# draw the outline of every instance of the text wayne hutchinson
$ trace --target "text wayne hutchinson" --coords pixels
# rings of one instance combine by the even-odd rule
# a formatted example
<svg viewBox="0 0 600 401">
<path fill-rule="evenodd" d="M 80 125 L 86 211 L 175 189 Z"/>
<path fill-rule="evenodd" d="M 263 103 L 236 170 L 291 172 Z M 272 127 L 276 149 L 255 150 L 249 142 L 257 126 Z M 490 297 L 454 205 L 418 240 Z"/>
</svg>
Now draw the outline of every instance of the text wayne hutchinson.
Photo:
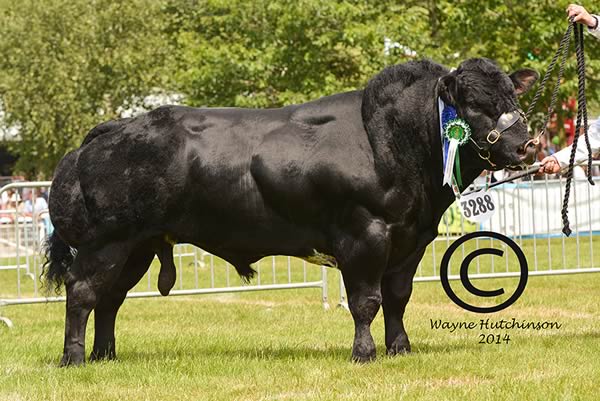
<svg viewBox="0 0 600 401">
<path fill-rule="evenodd" d="M 536 330 L 559 329 L 563 326 L 561 323 L 554 321 L 528 321 L 524 320 L 518 321 L 514 318 L 507 320 L 503 319 L 494 321 L 488 318 L 486 319 L 482 319 L 478 322 L 474 321 L 469 322 L 463 321 L 451 322 L 453 321 L 445 321 L 441 319 L 430 319 L 431 329 L 443 330 L 447 330 L 452 333 L 458 329 L 473 330 L 492 330 L 496 329 L 501 330 L 510 330 L 514 329 L 525 330 Z"/>
</svg>

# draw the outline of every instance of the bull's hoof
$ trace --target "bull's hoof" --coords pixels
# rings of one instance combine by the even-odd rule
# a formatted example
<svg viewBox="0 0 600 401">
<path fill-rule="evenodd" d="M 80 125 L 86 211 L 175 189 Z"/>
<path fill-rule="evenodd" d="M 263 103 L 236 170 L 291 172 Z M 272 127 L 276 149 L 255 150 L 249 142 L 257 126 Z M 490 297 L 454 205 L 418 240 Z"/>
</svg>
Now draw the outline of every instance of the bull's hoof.
<svg viewBox="0 0 600 401">
<path fill-rule="evenodd" d="M 366 363 L 372 362 L 376 359 L 376 355 L 375 354 L 365 355 L 359 355 L 353 354 L 352 357 L 352 362 L 361 364 Z"/>
<path fill-rule="evenodd" d="M 404 345 L 400 345 L 396 346 L 394 345 L 391 347 L 387 349 L 387 355 L 390 356 L 403 355 L 411 353 L 411 349 L 410 344 L 406 344 Z"/>
<path fill-rule="evenodd" d="M 401 334 L 393 341 L 392 345 L 387 347 L 387 355 L 392 356 L 399 355 L 403 355 L 407 354 L 411 352 L 411 346 L 407 334 Z"/>
<path fill-rule="evenodd" d="M 373 348 L 365 349 L 360 349 L 354 348 L 352 352 L 352 361 L 356 363 L 367 363 L 375 360 L 376 358 L 376 351 L 374 347 Z"/>
<path fill-rule="evenodd" d="M 98 349 L 100 350 L 93 350 L 91 354 L 90 353 L 89 361 L 91 362 L 105 360 L 112 360 L 116 359 L 116 354 L 114 350 L 105 350 L 107 349 L 102 350 Z"/>
<path fill-rule="evenodd" d="M 59 365 L 60 367 L 75 366 L 79 366 L 84 364 L 85 362 L 85 358 L 83 354 L 69 353 L 64 353 Z"/>
</svg>

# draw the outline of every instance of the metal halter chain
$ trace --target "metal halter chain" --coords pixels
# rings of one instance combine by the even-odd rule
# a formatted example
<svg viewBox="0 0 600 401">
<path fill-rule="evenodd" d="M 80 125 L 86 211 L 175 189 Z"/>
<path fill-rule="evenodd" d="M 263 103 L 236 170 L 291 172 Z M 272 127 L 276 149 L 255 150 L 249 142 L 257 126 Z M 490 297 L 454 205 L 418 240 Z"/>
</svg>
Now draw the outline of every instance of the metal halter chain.
<svg viewBox="0 0 600 401">
<path fill-rule="evenodd" d="M 536 142 L 545 133 L 547 125 L 553 113 L 557 97 L 569 50 L 571 33 L 575 32 L 578 80 L 578 101 L 577 113 L 576 128 L 566 179 L 565 195 L 561 212 L 563 223 L 563 227 L 562 232 L 568 237 L 572 232 L 569 226 L 568 213 L 568 205 L 572 178 L 573 174 L 574 162 L 582 121 L 585 141 L 588 153 L 588 165 L 587 176 L 589 184 L 594 185 L 591 175 L 592 156 L 588 133 L 588 128 L 587 105 L 585 91 L 585 64 L 583 26 L 577 23 L 571 18 L 568 28 L 560 43 L 559 47 L 551 62 L 541 83 L 528 109 L 526 116 L 529 118 L 534 108 L 545 88 L 546 83 L 556 64 L 560 55 L 562 54 L 557 80 L 553 90 L 550 105 L 539 135 L 536 138 Z"/>
</svg>

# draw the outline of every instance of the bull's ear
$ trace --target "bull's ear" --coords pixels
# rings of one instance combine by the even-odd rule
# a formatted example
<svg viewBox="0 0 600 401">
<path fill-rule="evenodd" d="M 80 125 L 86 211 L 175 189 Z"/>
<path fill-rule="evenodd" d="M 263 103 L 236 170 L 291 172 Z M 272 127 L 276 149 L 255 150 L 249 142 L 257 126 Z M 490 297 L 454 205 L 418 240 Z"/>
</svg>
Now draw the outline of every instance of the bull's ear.
<svg viewBox="0 0 600 401">
<path fill-rule="evenodd" d="M 539 74 L 535 71 L 531 69 L 520 69 L 509 75 L 514 85 L 515 89 L 515 95 L 519 96 L 527 92 L 532 88 L 535 83 L 539 78 Z"/>
<path fill-rule="evenodd" d="M 445 103 L 451 105 L 456 106 L 456 102 L 458 98 L 458 86 L 456 72 L 452 72 L 440 78 L 439 87 L 439 95 Z"/>
</svg>

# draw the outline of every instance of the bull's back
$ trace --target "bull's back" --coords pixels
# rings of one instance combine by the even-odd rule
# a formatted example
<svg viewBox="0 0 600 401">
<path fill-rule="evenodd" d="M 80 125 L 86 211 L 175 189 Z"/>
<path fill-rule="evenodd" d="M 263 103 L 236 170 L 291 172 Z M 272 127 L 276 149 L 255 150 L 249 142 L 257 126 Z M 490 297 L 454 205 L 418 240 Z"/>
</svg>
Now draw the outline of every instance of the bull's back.
<svg viewBox="0 0 600 401">
<path fill-rule="evenodd" d="M 336 119 L 343 120 L 348 112 L 345 98 L 339 96 L 332 99 L 278 109 L 263 110 L 243 109 L 201 109 L 179 106 L 165 106 L 135 118 L 102 124 L 90 132 L 81 147 L 63 160 L 56 173 L 52 197 L 51 214 L 59 232 L 71 230 L 76 219 L 87 237 L 113 233 L 118 230 L 129 236 L 129 232 L 145 231 L 158 233 L 178 231 L 183 240 L 192 240 L 202 232 L 209 231 L 212 219 L 215 227 L 225 221 L 241 226 L 264 225 L 278 231 L 289 224 L 275 203 L 280 198 L 272 190 L 283 178 L 288 184 L 278 186 L 278 190 L 292 194 L 300 187 L 292 181 L 300 178 L 293 172 L 277 171 L 285 160 L 288 166 L 303 166 L 302 178 L 309 182 L 307 161 L 314 158 L 318 145 L 329 141 L 346 143 L 335 138 Z M 360 96 L 350 95 L 352 111 L 360 106 Z M 323 155 L 322 160 L 330 160 L 332 155 Z M 203 223 L 194 225 L 193 219 Z M 324 168 L 322 163 L 315 167 Z"/>
<path fill-rule="evenodd" d="M 373 176 L 363 177 L 374 172 L 372 158 L 368 156 L 369 146 L 360 115 L 362 93 L 358 91 L 326 97 L 310 103 L 277 109 L 258 110 L 252 109 L 198 109 L 199 117 L 190 117 L 185 130 L 188 138 L 187 157 L 190 170 L 191 184 L 197 205 L 207 207 L 231 218 L 240 217 L 242 222 L 254 219 L 255 223 L 268 217 L 279 217 L 305 221 L 322 216 L 328 206 L 323 204 L 328 195 L 347 196 L 347 184 L 355 186 L 360 179 L 375 181 Z"/>
</svg>

